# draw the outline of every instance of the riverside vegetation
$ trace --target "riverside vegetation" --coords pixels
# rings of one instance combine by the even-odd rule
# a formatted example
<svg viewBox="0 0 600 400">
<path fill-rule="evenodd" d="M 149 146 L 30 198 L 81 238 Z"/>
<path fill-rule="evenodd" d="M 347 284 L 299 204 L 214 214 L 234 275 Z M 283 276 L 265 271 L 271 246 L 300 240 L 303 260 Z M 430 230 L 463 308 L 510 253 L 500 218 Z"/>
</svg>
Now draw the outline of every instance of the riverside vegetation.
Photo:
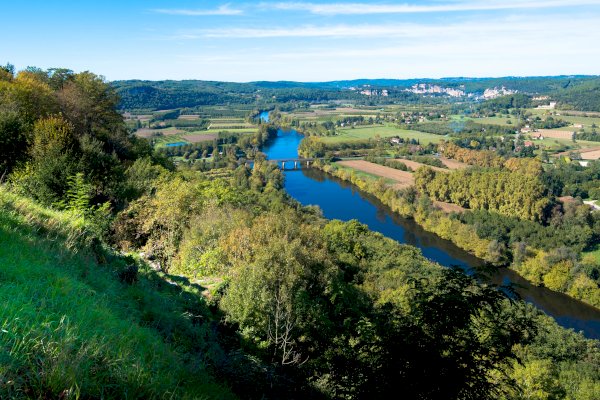
<svg viewBox="0 0 600 400">
<path fill-rule="evenodd" d="M 112 88 L 94 73 L 31 69 L 17 73 L 8 66 L 0 70 L 0 146 L 3 183 L 0 191 L 0 394 L 2 398 L 361 398 L 401 396 L 428 399 L 542 398 L 594 399 L 600 396 L 600 351 L 598 342 L 559 327 L 554 321 L 523 302 L 506 298 L 501 290 L 454 269 L 447 269 L 425 259 L 416 248 L 389 240 L 356 222 L 326 221 L 315 208 L 300 206 L 284 193 L 282 172 L 252 151 L 274 130 L 266 127 L 239 149 L 255 159 L 253 170 L 233 162 L 236 153 L 222 154 L 230 163 L 222 167 L 215 163 L 204 172 L 182 162 L 178 166 L 129 133 L 116 109 L 117 101 Z M 427 200 L 407 191 L 405 196 L 414 196 L 415 215 L 427 207 Z"/>
<path fill-rule="evenodd" d="M 476 168 L 444 172 L 422 167 L 415 172 L 415 186 L 404 189 L 393 189 L 383 178 L 369 177 L 331 164 L 316 162 L 315 167 L 354 184 L 362 190 L 375 196 L 394 211 L 405 217 L 412 218 L 424 228 L 491 263 L 499 265 L 509 264 L 525 278 L 537 285 L 543 285 L 553 290 L 562 292 L 596 307 L 600 307 L 599 264 L 593 255 L 584 251 L 594 247 L 600 232 L 600 219 L 596 213 L 590 213 L 589 206 L 576 202 L 562 202 L 553 200 L 543 179 L 540 163 L 530 159 L 509 159 L 504 163 L 497 160 L 499 167 Z M 431 200 L 449 202 L 469 209 L 462 213 L 447 213 L 435 207 Z M 557 175 L 557 171 L 552 171 L 545 176 L 549 179 Z"/>
</svg>

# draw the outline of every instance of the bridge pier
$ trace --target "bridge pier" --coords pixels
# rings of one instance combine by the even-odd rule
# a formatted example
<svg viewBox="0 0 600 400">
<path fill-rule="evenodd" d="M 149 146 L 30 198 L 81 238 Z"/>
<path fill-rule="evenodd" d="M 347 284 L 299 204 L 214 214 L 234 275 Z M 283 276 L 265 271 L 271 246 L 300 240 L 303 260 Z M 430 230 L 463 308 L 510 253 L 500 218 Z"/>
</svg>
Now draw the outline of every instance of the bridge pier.
<svg viewBox="0 0 600 400">
<path fill-rule="evenodd" d="M 298 162 L 296 161 L 294 161 L 294 169 L 297 169 L 298 167 Z"/>
<path fill-rule="evenodd" d="M 282 170 L 285 170 L 285 161 L 282 161 Z"/>
</svg>

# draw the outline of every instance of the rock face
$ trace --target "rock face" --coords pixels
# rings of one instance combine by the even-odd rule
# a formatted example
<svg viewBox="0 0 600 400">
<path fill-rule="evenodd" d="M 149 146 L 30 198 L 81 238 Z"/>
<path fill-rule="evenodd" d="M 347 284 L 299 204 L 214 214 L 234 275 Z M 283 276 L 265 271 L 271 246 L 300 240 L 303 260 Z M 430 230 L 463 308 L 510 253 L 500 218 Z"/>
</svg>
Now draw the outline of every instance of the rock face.
<svg viewBox="0 0 600 400">
<path fill-rule="evenodd" d="M 483 96 L 484 99 L 492 99 L 506 95 L 514 94 L 518 92 L 514 90 L 507 89 L 503 86 L 500 88 L 495 87 L 493 88 L 489 88 L 484 91 Z"/>
</svg>

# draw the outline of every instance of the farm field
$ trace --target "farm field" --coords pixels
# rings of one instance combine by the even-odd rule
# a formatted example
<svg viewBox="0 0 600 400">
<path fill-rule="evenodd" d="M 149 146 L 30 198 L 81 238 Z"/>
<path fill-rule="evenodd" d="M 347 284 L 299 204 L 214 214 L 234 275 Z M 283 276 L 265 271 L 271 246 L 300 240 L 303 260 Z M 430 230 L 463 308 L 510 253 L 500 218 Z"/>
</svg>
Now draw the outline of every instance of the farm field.
<svg viewBox="0 0 600 400">
<path fill-rule="evenodd" d="M 349 172 L 352 172 L 361 178 L 368 179 L 373 179 L 377 180 L 383 178 L 382 176 L 356 169 L 346 165 L 340 164 L 340 162 L 335 163 L 340 169 L 345 170 Z M 394 186 L 397 182 L 395 180 L 388 178 L 384 178 L 385 184 L 390 186 Z"/>
<path fill-rule="evenodd" d="M 451 170 L 462 169 L 468 168 L 470 166 L 469 165 L 458 161 L 442 157 L 439 157 L 440 161 L 448 168 Z"/>
<path fill-rule="evenodd" d="M 415 161 L 404 159 L 399 159 L 397 160 L 401 162 L 414 171 L 422 167 L 428 167 L 436 171 L 443 172 L 449 172 L 449 170 L 447 169 L 432 166 L 421 163 Z"/>
<path fill-rule="evenodd" d="M 338 129 L 339 134 L 335 136 L 331 136 L 323 137 L 322 140 L 326 143 L 336 143 L 348 141 L 356 141 L 361 140 L 374 139 L 377 135 L 382 138 L 387 137 L 392 137 L 397 136 L 404 139 L 417 139 L 421 144 L 436 143 L 445 138 L 444 136 L 410 130 L 403 130 L 392 125 L 376 126 L 358 126 L 354 128 L 346 128 Z"/>
<path fill-rule="evenodd" d="M 394 182 L 393 186 L 398 189 L 402 188 L 406 188 L 414 184 L 414 178 L 412 173 L 398 170 L 362 160 L 354 160 L 350 161 L 340 161 L 335 164 L 352 168 L 369 174 L 388 179 Z"/>
<path fill-rule="evenodd" d="M 581 151 L 580 153 L 583 160 L 596 160 L 600 159 L 600 148 L 597 148 L 599 149 L 585 151 Z"/>
<path fill-rule="evenodd" d="M 197 120 L 201 117 L 198 115 L 194 115 L 191 114 L 187 115 L 179 115 L 178 119 L 181 120 Z"/>
<path fill-rule="evenodd" d="M 570 128 L 570 130 L 556 129 L 538 129 L 536 133 L 536 134 L 540 134 L 545 138 L 564 139 L 571 140 L 573 135 L 573 128 Z"/>
<path fill-rule="evenodd" d="M 414 183 L 414 178 L 412 173 L 398 170 L 362 160 L 352 160 L 350 161 L 340 161 L 336 163 L 340 167 L 354 169 L 358 174 L 365 174 L 368 176 L 378 178 L 384 178 L 387 184 L 396 189 L 403 189 L 412 186 Z M 465 208 L 459 206 L 454 204 L 438 201 L 434 201 L 434 206 L 447 213 L 453 212 L 458 213 L 465 211 Z M 448 172 L 446 169 L 442 171 Z"/>
<path fill-rule="evenodd" d="M 362 116 L 366 118 L 373 117 L 377 115 L 394 115 L 399 112 L 404 111 L 417 111 L 404 106 L 386 106 L 384 107 L 349 107 L 327 108 L 315 108 L 308 110 L 304 109 L 291 112 L 281 113 L 286 117 L 300 120 L 301 122 L 314 121 L 324 122 L 327 121 L 334 121 L 340 118 Z"/>
<path fill-rule="evenodd" d="M 236 133 L 249 134 L 254 133 L 258 131 L 258 127 L 254 126 L 251 126 L 247 128 L 229 128 L 211 129 L 211 133 L 219 132 L 220 134 L 221 132 Z M 207 133 L 209 133 L 206 131 L 201 131 Z"/>
<path fill-rule="evenodd" d="M 513 116 L 504 116 L 502 117 L 493 117 L 471 118 L 467 118 L 467 119 L 475 122 L 481 124 L 487 124 L 505 126 L 509 126 L 516 125 L 518 119 Z M 512 121 L 509 125 L 508 121 Z"/>
<path fill-rule="evenodd" d="M 579 140 L 573 143 L 572 139 L 552 138 L 547 138 L 543 140 L 536 140 L 535 144 L 540 146 L 540 147 L 550 151 L 555 150 L 558 148 L 568 148 L 567 152 L 576 151 L 580 151 L 588 149 L 598 148 L 600 143 L 596 142 Z"/>
<path fill-rule="evenodd" d="M 244 122 L 235 122 L 225 123 L 227 122 L 219 123 L 214 123 L 212 121 L 208 127 L 209 130 L 214 130 L 235 129 L 240 129 L 251 128 L 255 127 L 255 125 Z"/>
<path fill-rule="evenodd" d="M 590 113 L 582 112 L 567 111 L 557 110 L 547 110 L 527 109 L 527 111 L 532 112 L 533 115 L 542 117 L 545 116 L 551 116 L 556 119 L 561 119 L 568 122 L 572 124 L 583 124 L 585 128 L 590 128 L 592 124 L 594 124 L 600 127 L 600 114 L 591 112 Z"/>
<path fill-rule="evenodd" d="M 205 132 L 201 134 L 193 134 L 193 133 L 185 135 L 182 135 L 181 138 L 186 141 L 192 143 L 197 143 L 205 141 L 211 141 L 218 138 L 218 134 L 214 133 L 207 133 Z"/>
<path fill-rule="evenodd" d="M 135 132 L 136 136 L 145 138 L 149 138 L 156 134 L 160 134 L 166 136 L 171 136 L 180 134 L 186 132 L 182 130 L 174 127 L 165 128 L 153 129 L 145 128 L 139 129 Z"/>
</svg>

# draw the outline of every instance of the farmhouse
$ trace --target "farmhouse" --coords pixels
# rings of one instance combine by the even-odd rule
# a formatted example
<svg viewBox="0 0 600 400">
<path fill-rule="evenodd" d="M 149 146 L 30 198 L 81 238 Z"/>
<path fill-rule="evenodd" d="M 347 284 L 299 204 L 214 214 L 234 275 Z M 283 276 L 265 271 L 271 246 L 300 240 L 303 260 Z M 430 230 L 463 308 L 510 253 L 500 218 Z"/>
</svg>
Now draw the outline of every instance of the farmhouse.
<svg viewBox="0 0 600 400">
<path fill-rule="evenodd" d="M 543 140 L 544 138 L 543 134 L 539 132 L 538 132 L 531 134 L 532 139 L 537 140 Z"/>
</svg>

